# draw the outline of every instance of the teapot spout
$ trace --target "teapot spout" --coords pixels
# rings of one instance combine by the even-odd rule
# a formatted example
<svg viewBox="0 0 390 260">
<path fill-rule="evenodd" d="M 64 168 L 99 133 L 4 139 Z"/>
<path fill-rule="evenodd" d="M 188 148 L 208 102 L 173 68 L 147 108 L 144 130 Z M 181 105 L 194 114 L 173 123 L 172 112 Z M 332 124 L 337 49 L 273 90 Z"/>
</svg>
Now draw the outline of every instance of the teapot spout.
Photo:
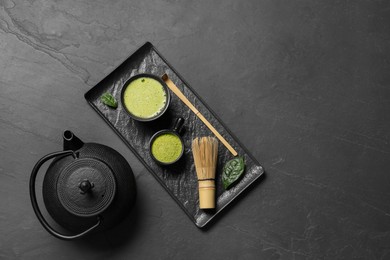
<svg viewBox="0 0 390 260">
<path fill-rule="evenodd" d="M 69 130 L 65 130 L 63 134 L 63 147 L 64 151 L 69 150 L 75 151 L 80 149 L 84 144 L 84 143 Z"/>
</svg>

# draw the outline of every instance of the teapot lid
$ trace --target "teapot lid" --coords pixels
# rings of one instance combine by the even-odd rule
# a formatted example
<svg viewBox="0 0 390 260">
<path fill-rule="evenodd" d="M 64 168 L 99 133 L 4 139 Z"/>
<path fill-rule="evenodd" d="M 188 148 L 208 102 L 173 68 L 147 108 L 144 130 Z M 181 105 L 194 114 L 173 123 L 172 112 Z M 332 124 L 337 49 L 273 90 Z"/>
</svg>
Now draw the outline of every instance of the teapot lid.
<svg viewBox="0 0 390 260">
<path fill-rule="evenodd" d="M 77 216 L 84 217 L 89 217 L 97 215 L 104 211 L 111 203 L 114 198 L 116 190 L 116 185 L 115 178 L 110 168 L 100 160 L 92 158 L 78 158 L 64 168 L 62 172 L 59 175 L 57 183 L 57 192 L 59 200 L 64 208 L 71 213 Z"/>
</svg>

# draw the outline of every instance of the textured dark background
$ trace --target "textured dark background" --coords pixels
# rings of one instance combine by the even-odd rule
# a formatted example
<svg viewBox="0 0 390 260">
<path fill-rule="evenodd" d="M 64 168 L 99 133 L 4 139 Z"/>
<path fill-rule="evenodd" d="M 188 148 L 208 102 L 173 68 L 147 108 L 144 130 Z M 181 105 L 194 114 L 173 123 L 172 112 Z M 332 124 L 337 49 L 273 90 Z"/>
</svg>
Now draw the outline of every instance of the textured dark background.
<svg viewBox="0 0 390 260">
<path fill-rule="evenodd" d="M 207 1 L 85 1 L 22 1 L 0 0 L 0 244 L 0 258 L 5 259 L 108 259 L 157 259 L 211 258 L 220 259 L 390 259 L 390 3 L 386 1 L 221 1 L 211 3 Z M 230 208 L 205 232 L 197 228 L 116 135 L 88 105 L 82 95 L 146 41 L 151 41 L 248 148 L 266 169 L 266 177 Z M 86 241 L 67 242 L 54 239 L 41 227 L 32 211 L 28 196 L 29 173 L 41 155 L 61 149 L 61 134 L 64 129 L 71 129 L 84 140 L 107 144 L 122 153 L 135 171 L 138 188 L 138 201 L 133 213 L 124 225 Z"/>
</svg>

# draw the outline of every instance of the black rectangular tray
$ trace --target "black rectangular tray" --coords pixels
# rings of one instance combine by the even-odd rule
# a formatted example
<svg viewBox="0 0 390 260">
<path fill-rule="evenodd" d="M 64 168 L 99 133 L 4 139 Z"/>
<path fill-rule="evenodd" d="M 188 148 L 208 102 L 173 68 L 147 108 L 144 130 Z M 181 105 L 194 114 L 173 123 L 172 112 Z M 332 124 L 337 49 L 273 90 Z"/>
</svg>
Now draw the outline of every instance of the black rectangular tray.
<svg viewBox="0 0 390 260">
<path fill-rule="evenodd" d="M 85 97 L 88 102 L 119 136 L 165 189 L 198 227 L 204 227 L 230 203 L 264 173 L 264 169 L 233 135 L 221 121 L 202 100 L 195 92 L 162 56 L 151 43 L 147 42 L 106 77 L 86 93 Z M 146 123 L 133 120 L 126 113 L 120 101 L 120 96 L 123 85 L 131 77 L 141 73 L 150 73 L 161 77 L 165 72 L 184 94 L 235 149 L 239 155 L 244 157 L 246 168 L 243 178 L 232 188 L 226 191 L 222 186 L 221 177 L 223 165 L 234 156 L 220 143 L 219 147 L 218 162 L 216 177 L 216 209 L 211 211 L 198 209 L 198 184 L 191 149 L 191 142 L 196 137 L 212 135 L 211 131 L 172 93 L 170 106 L 164 115 L 155 121 Z M 186 147 L 183 157 L 180 161 L 170 166 L 160 166 L 153 161 L 149 153 L 149 139 L 158 130 L 170 128 L 178 116 L 185 119 L 183 138 Z M 118 109 L 112 109 L 103 104 L 99 98 L 105 92 L 110 92 L 118 101 Z"/>
</svg>

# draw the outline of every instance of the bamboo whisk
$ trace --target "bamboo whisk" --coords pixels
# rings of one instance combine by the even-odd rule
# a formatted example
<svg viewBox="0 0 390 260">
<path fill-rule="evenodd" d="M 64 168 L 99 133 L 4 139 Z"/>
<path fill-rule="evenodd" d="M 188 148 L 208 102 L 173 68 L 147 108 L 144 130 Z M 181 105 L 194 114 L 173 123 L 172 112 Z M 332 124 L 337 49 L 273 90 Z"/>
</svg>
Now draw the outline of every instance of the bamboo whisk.
<svg viewBox="0 0 390 260">
<path fill-rule="evenodd" d="M 204 137 L 200 138 L 195 138 L 192 143 L 192 149 L 198 181 L 199 197 L 199 205 L 201 209 L 208 209 L 215 208 L 215 176 L 217 163 L 218 149 L 218 142 L 216 138 L 212 137 Z"/>
</svg>

